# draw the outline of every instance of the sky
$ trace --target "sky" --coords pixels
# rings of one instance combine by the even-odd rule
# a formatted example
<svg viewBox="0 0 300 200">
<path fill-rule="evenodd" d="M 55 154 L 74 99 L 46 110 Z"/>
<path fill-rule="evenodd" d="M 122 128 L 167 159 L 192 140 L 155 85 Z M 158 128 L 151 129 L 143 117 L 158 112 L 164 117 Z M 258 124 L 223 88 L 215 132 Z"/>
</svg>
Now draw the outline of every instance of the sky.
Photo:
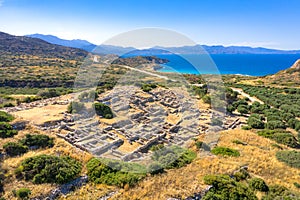
<svg viewBox="0 0 300 200">
<path fill-rule="evenodd" d="M 231 45 L 274 48 L 279 49 L 300 49 L 300 34 L 299 18 L 300 0 L 180 0 L 0 0 L 0 31 L 15 35 L 22 35 L 38 33 L 54 35 L 64 39 L 84 39 L 96 44 L 100 44 L 120 33 L 140 28 L 153 27 L 172 30 L 181 33 L 199 44 L 231 46 Z"/>
</svg>

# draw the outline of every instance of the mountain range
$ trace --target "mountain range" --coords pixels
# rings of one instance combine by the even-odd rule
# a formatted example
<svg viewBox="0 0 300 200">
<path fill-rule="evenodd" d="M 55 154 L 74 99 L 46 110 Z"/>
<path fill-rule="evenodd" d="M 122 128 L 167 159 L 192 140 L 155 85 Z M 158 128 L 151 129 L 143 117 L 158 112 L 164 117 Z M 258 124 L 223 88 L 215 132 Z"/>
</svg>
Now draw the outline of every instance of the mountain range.
<svg viewBox="0 0 300 200">
<path fill-rule="evenodd" d="M 193 46 L 171 47 L 163 47 L 159 46 L 153 47 L 149 49 L 139 50 L 132 47 L 125 47 L 109 45 L 99 45 L 93 44 L 85 40 L 81 40 L 77 39 L 73 40 L 69 40 L 61 39 L 55 36 L 51 35 L 35 34 L 30 35 L 25 35 L 28 37 L 41 39 L 50 43 L 64 46 L 78 48 L 91 52 L 101 54 L 111 54 L 122 55 L 128 53 L 132 55 L 141 55 L 169 54 L 173 53 L 180 54 L 202 54 L 207 52 L 209 54 L 300 54 L 300 50 L 283 50 L 271 49 L 260 47 L 255 48 L 246 46 L 227 46 L 227 47 L 220 45 L 213 46 L 203 45 L 198 44 Z"/>
<path fill-rule="evenodd" d="M 41 39 L 27 37 L 25 36 L 17 36 L 11 35 L 0 31 L 0 56 L 3 60 L 5 56 L 20 55 L 29 55 L 49 58 L 49 57 L 69 59 L 82 59 L 88 55 L 88 52 L 81 49 L 68 47 L 59 45 L 52 44 Z"/>
</svg>

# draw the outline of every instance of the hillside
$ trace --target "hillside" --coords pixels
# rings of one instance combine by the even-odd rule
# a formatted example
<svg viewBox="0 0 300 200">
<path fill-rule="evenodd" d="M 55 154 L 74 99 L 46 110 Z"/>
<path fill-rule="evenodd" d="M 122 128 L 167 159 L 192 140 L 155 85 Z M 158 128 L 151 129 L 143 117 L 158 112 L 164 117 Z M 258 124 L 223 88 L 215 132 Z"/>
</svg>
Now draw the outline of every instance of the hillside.
<svg viewBox="0 0 300 200">
<path fill-rule="evenodd" d="M 299 87 L 300 79 L 300 59 L 299 59 L 289 68 L 285 70 L 279 71 L 278 73 L 271 75 L 265 77 L 259 78 L 253 81 L 257 84 L 261 84 L 262 83 L 269 84 L 273 86 L 282 86 L 295 87 Z"/>
<path fill-rule="evenodd" d="M 63 46 L 77 48 L 82 49 L 88 51 L 92 51 L 96 46 L 96 45 L 89 42 L 85 40 L 76 39 L 72 40 L 70 40 L 62 39 L 52 35 L 34 34 L 30 34 L 32 35 L 26 35 L 27 37 L 36 38 L 43 40 L 52 44 L 62 45 Z"/>
<path fill-rule="evenodd" d="M 71 86 L 78 68 L 84 59 L 88 56 L 88 52 L 80 49 L 51 44 L 40 39 L 26 37 L 24 36 L 15 36 L 0 32 L 0 63 L 1 71 L 0 86 L 21 87 L 50 87 Z"/>
<path fill-rule="evenodd" d="M 40 39 L 23 36 L 14 36 L 6 33 L 0 32 L 0 48 L 1 58 L 7 55 L 12 56 L 18 56 L 22 55 L 33 56 L 37 56 L 47 58 L 60 58 L 65 59 L 80 60 L 87 56 L 88 54 L 86 51 L 74 48 L 66 47 L 58 45 L 51 44 Z"/>
</svg>

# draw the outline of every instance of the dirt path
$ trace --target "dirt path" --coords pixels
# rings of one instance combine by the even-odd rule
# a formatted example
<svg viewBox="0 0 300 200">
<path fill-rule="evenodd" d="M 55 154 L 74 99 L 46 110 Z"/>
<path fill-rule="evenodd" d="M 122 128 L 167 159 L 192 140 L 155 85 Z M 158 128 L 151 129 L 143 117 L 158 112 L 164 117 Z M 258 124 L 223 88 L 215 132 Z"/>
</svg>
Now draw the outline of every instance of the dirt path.
<svg viewBox="0 0 300 200">
<path fill-rule="evenodd" d="M 231 88 L 232 90 L 237 92 L 241 95 L 245 97 L 249 98 L 252 103 L 256 101 L 260 103 L 260 104 L 264 104 L 264 102 L 259 99 L 255 97 L 253 97 L 243 91 L 242 89 L 238 88 Z"/>
</svg>

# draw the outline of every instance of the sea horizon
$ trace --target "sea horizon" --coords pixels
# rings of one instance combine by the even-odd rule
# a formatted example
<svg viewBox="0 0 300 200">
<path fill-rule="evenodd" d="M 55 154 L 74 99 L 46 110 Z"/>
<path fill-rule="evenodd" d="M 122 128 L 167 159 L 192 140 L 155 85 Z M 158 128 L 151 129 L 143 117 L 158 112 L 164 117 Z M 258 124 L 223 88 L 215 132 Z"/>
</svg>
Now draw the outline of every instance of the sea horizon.
<svg viewBox="0 0 300 200">
<path fill-rule="evenodd" d="M 300 58 L 300 54 L 212 54 L 208 55 L 192 54 L 184 54 L 180 55 L 174 54 L 162 54 L 158 55 L 153 56 L 169 60 L 169 63 L 161 64 L 162 68 L 155 70 L 161 72 L 171 72 L 185 74 L 215 74 L 234 75 L 257 76 L 264 76 L 274 74 L 278 72 L 289 68 Z M 199 67 L 199 71 L 187 60 L 191 60 L 199 62 L 195 64 Z"/>
</svg>

